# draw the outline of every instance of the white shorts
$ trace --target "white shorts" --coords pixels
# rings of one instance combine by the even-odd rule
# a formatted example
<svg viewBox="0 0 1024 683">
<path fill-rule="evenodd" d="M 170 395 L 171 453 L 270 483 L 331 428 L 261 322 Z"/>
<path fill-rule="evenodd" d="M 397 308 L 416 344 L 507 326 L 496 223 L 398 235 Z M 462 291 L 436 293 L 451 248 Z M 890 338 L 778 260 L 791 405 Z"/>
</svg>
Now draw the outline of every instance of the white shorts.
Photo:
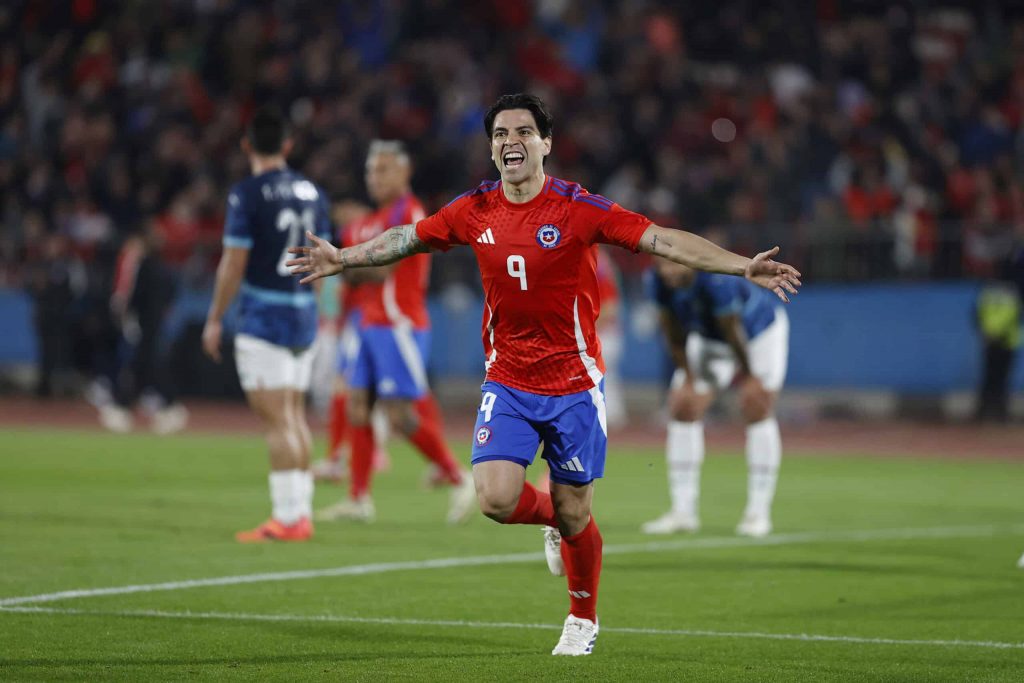
<svg viewBox="0 0 1024 683">
<path fill-rule="evenodd" d="M 767 390 L 777 393 L 782 388 L 787 370 L 789 342 L 789 318 L 783 309 L 777 307 L 775 319 L 770 325 L 748 343 L 748 359 L 752 375 L 760 380 Z M 696 393 L 707 393 L 713 390 L 722 390 L 730 385 L 735 375 L 737 363 L 731 347 L 723 341 L 711 340 L 697 334 L 690 334 L 687 339 L 686 353 L 689 365 L 695 374 L 694 385 Z M 686 371 L 677 368 L 672 379 L 671 387 L 676 388 L 686 382 Z"/>
<path fill-rule="evenodd" d="M 260 390 L 293 389 L 304 392 L 309 389 L 311 380 L 315 345 L 299 351 L 276 345 L 255 336 L 240 334 L 235 336 L 235 358 L 239 377 L 242 387 L 246 392 Z"/>
</svg>

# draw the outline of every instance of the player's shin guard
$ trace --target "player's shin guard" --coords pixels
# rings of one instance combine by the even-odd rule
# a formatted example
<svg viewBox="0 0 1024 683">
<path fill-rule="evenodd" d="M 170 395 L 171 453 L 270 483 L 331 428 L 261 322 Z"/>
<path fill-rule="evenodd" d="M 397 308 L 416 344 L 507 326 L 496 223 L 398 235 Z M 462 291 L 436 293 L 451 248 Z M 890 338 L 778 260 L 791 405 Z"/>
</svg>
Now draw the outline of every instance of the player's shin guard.
<svg viewBox="0 0 1024 683">
<path fill-rule="evenodd" d="M 668 426 L 668 431 L 666 453 L 669 483 L 673 512 L 690 517 L 696 517 L 699 495 L 699 485 L 701 468 L 704 458 L 705 447 L 703 422 L 689 422 L 671 421 Z"/>
<path fill-rule="evenodd" d="M 351 454 L 349 460 L 350 482 L 350 495 L 353 500 L 358 499 L 369 493 L 372 473 L 374 448 L 375 448 L 373 430 L 370 425 L 355 425 L 350 428 L 351 444 Z"/>
<path fill-rule="evenodd" d="M 328 427 L 329 444 L 327 458 L 336 462 L 340 459 L 340 448 L 346 437 L 348 429 L 347 404 L 347 395 L 343 393 L 334 394 L 331 402 Z"/>
<path fill-rule="evenodd" d="M 575 535 L 562 538 L 561 551 L 566 573 L 570 600 L 570 614 L 578 618 L 596 621 L 596 605 L 602 561 L 603 541 L 595 521 L 592 516 L 584 530 Z"/>
<path fill-rule="evenodd" d="M 778 422 L 775 417 L 770 417 L 759 422 L 748 425 L 747 429 L 746 450 L 748 469 L 748 494 L 746 515 L 768 516 L 775 492 L 782 451 L 781 439 Z"/>
<path fill-rule="evenodd" d="M 439 425 L 430 423 L 422 419 L 417 429 L 409 438 L 410 442 L 429 460 L 438 466 L 447 481 L 454 485 L 460 484 L 462 480 L 462 474 L 458 465 L 443 438 Z"/>
<path fill-rule="evenodd" d="M 510 516 L 503 522 L 507 524 L 524 524 L 543 525 L 555 527 L 557 526 L 550 494 L 540 492 L 531 483 L 525 482 L 517 506 Z"/>
</svg>

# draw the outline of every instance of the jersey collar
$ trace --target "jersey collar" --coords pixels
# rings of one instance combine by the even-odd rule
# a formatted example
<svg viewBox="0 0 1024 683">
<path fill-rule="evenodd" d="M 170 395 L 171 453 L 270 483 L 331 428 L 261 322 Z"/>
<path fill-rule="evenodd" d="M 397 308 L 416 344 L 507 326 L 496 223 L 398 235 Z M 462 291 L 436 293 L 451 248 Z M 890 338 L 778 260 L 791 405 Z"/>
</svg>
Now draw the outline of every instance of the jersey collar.
<svg viewBox="0 0 1024 683">
<path fill-rule="evenodd" d="M 517 211 L 532 209 L 541 204 L 546 200 L 552 180 L 550 175 L 545 174 L 545 179 L 541 190 L 534 198 L 527 202 L 523 203 L 515 203 L 510 201 L 504 194 L 502 183 L 503 182 L 499 181 L 498 191 L 499 199 L 506 208 Z"/>
</svg>

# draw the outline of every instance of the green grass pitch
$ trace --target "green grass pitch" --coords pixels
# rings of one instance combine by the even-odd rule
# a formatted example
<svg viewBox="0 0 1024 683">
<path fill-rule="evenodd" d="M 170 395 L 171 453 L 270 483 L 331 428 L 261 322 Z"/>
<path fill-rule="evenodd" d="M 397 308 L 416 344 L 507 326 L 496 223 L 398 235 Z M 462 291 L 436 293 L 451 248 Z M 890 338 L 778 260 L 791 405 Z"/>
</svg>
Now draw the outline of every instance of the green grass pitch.
<svg viewBox="0 0 1024 683">
<path fill-rule="evenodd" d="M 551 658 L 567 605 L 564 580 L 550 576 L 541 557 L 541 532 L 531 527 L 500 527 L 480 517 L 457 529 L 443 525 L 447 495 L 420 489 L 423 465 L 405 446 L 393 445 L 393 471 L 377 476 L 375 491 L 379 519 L 374 525 L 319 524 L 312 543 L 240 547 L 232 533 L 260 522 L 268 513 L 265 455 L 259 438 L 240 436 L 118 436 L 88 432 L 9 430 L 0 432 L 0 680 L 353 680 L 521 681 L 526 680 L 867 681 L 1024 681 L 1024 571 L 1014 566 L 1024 547 L 1024 467 L 1021 463 L 856 457 L 786 456 L 776 503 L 776 535 L 763 544 L 734 537 L 745 489 L 745 465 L 737 453 L 713 453 L 705 464 L 701 533 L 656 540 L 639 533 L 640 523 L 662 512 L 668 502 L 662 453 L 617 445 L 610 454 L 607 478 L 598 484 L 595 511 L 607 547 L 599 604 L 602 632 L 592 657 Z M 322 485 L 315 503 L 332 503 L 344 490 Z M 118 590 L 45 599 L 40 595 L 101 588 Z M 422 561 L 449 558 L 451 566 L 428 566 Z M 219 586 L 201 580 L 228 576 Z"/>
</svg>

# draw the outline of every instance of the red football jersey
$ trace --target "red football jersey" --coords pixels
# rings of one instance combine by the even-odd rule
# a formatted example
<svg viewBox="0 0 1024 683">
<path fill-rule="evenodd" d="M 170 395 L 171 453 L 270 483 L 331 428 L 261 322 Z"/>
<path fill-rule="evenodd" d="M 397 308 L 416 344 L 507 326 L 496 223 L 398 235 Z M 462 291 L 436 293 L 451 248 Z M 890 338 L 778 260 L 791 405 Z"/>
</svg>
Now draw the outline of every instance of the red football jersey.
<svg viewBox="0 0 1024 683">
<path fill-rule="evenodd" d="M 600 195 L 592 195 L 576 184 L 548 177 L 540 194 L 526 204 L 513 204 L 504 196 L 500 182 L 487 182 L 457 198 L 437 213 L 417 223 L 417 237 L 433 248 L 445 250 L 458 243 L 472 246 L 480 268 L 486 300 L 482 329 L 488 379 L 527 392 L 548 395 L 564 395 L 590 389 L 603 378 L 604 368 L 595 322 L 601 308 L 596 266 L 598 243 L 614 244 L 635 251 L 650 219 L 626 210 Z"/>
<path fill-rule="evenodd" d="M 363 326 L 387 326 L 399 324 L 411 325 L 415 329 L 428 329 L 430 324 L 426 303 L 426 294 L 429 277 L 430 254 L 417 254 L 399 262 L 384 282 L 363 283 L 351 286 L 345 303 L 352 309 L 360 311 Z M 343 247 L 362 243 L 374 238 L 391 227 L 415 223 L 424 217 L 425 213 L 419 200 L 408 193 L 391 204 L 355 221 L 345 229 Z"/>
<path fill-rule="evenodd" d="M 618 268 L 607 253 L 599 248 L 597 258 L 597 274 L 600 296 L 602 304 L 617 303 L 620 297 L 620 293 Z"/>
</svg>

